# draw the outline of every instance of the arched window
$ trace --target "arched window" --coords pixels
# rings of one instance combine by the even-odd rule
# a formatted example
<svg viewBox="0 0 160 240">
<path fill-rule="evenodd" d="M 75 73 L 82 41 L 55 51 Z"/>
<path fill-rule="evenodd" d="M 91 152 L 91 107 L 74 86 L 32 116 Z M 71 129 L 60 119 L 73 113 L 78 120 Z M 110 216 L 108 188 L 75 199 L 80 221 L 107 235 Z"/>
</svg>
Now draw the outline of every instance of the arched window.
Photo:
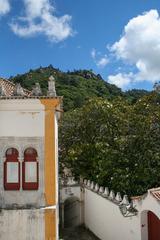
<svg viewBox="0 0 160 240">
<path fill-rule="evenodd" d="M 35 149 L 31 148 L 27 148 L 24 153 L 24 159 L 22 167 L 22 171 L 23 189 L 26 190 L 36 190 L 38 189 L 39 175 L 37 156 L 37 151 Z"/>
<path fill-rule="evenodd" d="M 7 190 L 19 190 L 20 188 L 20 163 L 18 159 L 19 154 L 17 150 L 18 149 L 13 148 L 9 148 L 6 152 L 6 158 L 4 164 L 4 189 Z"/>
</svg>

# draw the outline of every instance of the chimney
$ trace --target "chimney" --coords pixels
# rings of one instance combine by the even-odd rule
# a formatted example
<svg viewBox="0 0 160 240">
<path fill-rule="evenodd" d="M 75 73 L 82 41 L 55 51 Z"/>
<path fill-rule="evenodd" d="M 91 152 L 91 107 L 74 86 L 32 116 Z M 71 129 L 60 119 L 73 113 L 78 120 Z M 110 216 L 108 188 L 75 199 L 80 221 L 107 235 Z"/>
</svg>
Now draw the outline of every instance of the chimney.
<svg viewBox="0 0 160 240">
<path fill-rule="evenodd" d="M 35 86 L 33 87 L 32 94 L 35 96 L 41 96 L 42 94 L 41 88 L 39 83 L 35 83 Z"/>
<path fill-rule="evenodd" d="M 55 82 L 55 78 L 52 76 L 49 77 L 48 85 L 48 89 L 47 96 L 52 97 L 56 97 Z"/>
<path fill-rule="evenodd" d="M 21 87 L 20 83 L 17 83 L 14 90 L 14 96 L 24 96 L 24 92 L 22 87 Z"/>
<path fill-rule="evenodd" d="M 6 95 L 5 92 L 3 85 L 0 85 L 0 96 L 5 96 Z"/>
</svg>

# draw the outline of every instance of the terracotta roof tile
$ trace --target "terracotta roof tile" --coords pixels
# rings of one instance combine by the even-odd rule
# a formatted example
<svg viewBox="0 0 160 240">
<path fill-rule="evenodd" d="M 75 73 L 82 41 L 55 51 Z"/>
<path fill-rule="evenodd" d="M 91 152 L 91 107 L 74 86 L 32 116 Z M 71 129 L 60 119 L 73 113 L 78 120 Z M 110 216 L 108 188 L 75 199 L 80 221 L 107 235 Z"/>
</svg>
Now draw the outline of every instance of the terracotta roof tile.
<svg viewBox="0 0 160 240">
<path fill-rule="evenodd" d="M 16 85 L 10 81 L 5 79 L 0 78 L 0 88 L 1 86 L 4 92 L 4 94 L 7 98 L 8 97 L 14 96 L 14 91 L 16 87 Z M 26 96 L 30 96 L 31 94 L 31 92 L 29 90 L 23 89 L 25 97 Z"/>
<path fill-rule="evenodd" d="M 7 99 L 26 99 L 30 98 L 35 99 L 51 99 L 55 98 L 59 99 L 61 104 L 62 104 L 62 101 L 63 97 L 59 96 L 48 96 L 43 95 L 41 96 L 33 94 L 33 92 L 26 89 L 22 88 L 24 94 L 20 95 L 15 95 L 15 91 L 18 86 L 10 81 L 2 78 L 0 78 L 0 90 L 2 90 L 2 93 L 0 93 L 0 100 Z M 58 111 L 60 111 L 59 109 Z"/>
<path fill-rule="evenodd" d="M 154 197 L 158 200 L 160 201 L 160 188 L 155 188 L 157 189 L 151 189 L 150 191 L 153 196 Z"/>
</svg>

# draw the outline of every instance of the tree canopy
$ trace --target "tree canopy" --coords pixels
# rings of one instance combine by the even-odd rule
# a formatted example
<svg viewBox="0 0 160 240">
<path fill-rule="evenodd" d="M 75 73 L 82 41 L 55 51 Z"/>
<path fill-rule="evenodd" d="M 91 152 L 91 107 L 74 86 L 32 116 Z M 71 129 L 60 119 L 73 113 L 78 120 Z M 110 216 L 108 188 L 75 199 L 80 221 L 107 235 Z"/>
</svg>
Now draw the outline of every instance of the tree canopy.
<svg viewBox="0 0 160 240">
<path fill-rule="evenodd" d="M 159 169 L 160 163 L 160 106 L 159 108 L 160 99 L 159 95 L 155 93 L 151 93 L 138 101 L 133 105 L 129 104 L 126 100 L 119 98 L 110 101 L 101 98 L 97 98 L 87 101 L 89 102 L 80 109 L 66 113 L 61 125 L 60 136 L 60 147 L 61 167 L 65 166 L 70 168 L 75 176 L 81 176 L 92 180 L 99 183 L 101 185 L 107 186 L 116 191 L 120 191 L 129 195 L 138 195 L 143 193 L 149 188 L 155 187 L 160 185 L 160 173 Z"/>
</svg>

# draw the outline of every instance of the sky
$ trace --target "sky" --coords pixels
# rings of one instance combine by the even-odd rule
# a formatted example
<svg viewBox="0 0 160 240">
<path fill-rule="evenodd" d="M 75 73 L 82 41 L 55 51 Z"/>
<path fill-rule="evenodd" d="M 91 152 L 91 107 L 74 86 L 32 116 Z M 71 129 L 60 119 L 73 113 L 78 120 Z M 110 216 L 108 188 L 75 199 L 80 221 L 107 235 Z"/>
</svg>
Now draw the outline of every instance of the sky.
<svg viewBox="0 0 160 240">
<path fill-rule="evenodd" d="M 124 90 L 135 88 L 151 90 L 155 82 L 160 80 L 160 0 L 59 0 L 0 0 L 0 76 L 6 78 L 17 75 L 42 66 L 47 66 L 51 64 L 55 67 L 63 71 L 78 69 L 91 69 L 97 74 L 101 74 L 104 79 L 110 83 L 115 84 Z"/>
</svg>

